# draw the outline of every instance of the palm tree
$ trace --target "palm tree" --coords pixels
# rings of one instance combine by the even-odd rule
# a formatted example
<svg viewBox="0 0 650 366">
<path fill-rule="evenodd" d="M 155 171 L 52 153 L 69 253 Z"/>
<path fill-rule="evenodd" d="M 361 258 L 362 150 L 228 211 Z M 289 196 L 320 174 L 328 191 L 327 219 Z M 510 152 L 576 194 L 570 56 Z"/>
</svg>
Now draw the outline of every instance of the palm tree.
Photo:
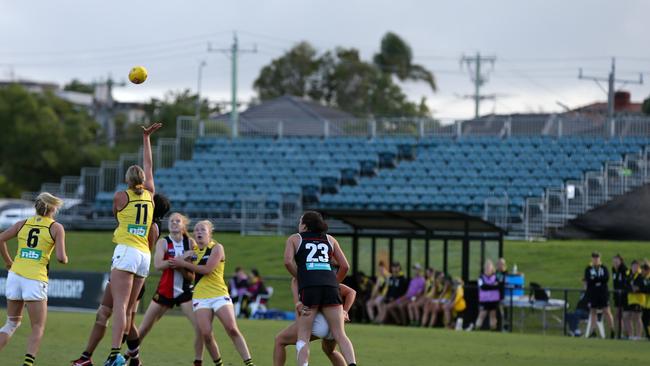
<svg viewBox="0 0 650 366">
<path fill-rule="evenodd" d="M 381 39 L 381 51 L 374 56 L 374 64 L 385 73 L 395 75 L 400 81 L 408 80 L 423 81 L 427 83 L 435 93 L 437 87 L 433 73 L 421 65 L 413 64 L 412 59 L 413 58 L 411 47 L 395 33 L 389 32 Z"/>
</svg>

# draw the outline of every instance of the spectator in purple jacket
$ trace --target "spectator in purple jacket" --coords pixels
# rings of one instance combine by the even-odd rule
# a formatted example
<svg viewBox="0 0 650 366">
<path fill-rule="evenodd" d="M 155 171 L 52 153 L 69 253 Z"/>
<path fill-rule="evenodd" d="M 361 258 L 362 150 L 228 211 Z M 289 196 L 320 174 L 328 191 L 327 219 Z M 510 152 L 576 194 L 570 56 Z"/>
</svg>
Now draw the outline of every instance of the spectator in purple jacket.
<svg viewBox="0 0 650 366">
<path fill-rule="evenodd" d="M 416 300 L 424 292 L 425 286 L 425 279 L 423 276 L 423 270 L 421 265 L 417 264 L 412 267 L 415 271 L 415 276 L 411 279 L 406 293 L 392 302 L 388 304 L 387 309 L 388 313 L 395 319 L 398 324 L 403 325 L 407 325 L 408 317 L 407 309 L 409 304 Z"/>
<path fill-rule="evenodd" d="M 478 278 L 479 294 L 479 301 L 480 309 L 478 318 L 475 325 L 475 328 L 480 330 L 483 324 L 485 317 L 489 313 L 491 330 L 496 330 L 497 326 L 497 312 L 500 302 L 500 285 L 496 275 L 494 265 L 492 261 L 488 259 L 485 263 L 483 274 Z"/>
</svg>

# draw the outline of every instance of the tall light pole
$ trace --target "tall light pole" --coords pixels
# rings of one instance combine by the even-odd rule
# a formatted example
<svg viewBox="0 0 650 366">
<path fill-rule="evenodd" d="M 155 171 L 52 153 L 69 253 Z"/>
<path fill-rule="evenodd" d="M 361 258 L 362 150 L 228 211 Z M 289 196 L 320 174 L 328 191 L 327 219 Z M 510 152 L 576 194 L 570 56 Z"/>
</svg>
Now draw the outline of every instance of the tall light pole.
<svg viewBox="0 0 650 366">
<path fill-rule="evenodd" d="M 197 90 L 197 97 L 195 114 L 195 118 L 198 120 L 200 119 L 201 97 L 202 70 L 207 64 L 205 60 L 201 60 L 199 64 L 198 69 Z"/>
</svg>

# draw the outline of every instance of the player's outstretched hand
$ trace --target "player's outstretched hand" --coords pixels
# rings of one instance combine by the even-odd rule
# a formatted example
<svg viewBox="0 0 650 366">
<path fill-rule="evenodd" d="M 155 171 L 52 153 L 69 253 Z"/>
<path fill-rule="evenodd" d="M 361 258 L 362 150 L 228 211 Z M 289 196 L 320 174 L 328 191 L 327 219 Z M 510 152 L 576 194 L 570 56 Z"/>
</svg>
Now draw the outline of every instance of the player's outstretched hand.
<svg viewBox="0 0 650 366">
<path fill-rule="evenodd" d="M 158 123 L 153 123 L 153 124 L 147 127 L 145 126 L 141 126 L 143 130 L 143 134 L 146 136 L 148 136 L 152 134 L 163 126 L 163 125 L 164 124 L 156 122 Z"/>
</svg>

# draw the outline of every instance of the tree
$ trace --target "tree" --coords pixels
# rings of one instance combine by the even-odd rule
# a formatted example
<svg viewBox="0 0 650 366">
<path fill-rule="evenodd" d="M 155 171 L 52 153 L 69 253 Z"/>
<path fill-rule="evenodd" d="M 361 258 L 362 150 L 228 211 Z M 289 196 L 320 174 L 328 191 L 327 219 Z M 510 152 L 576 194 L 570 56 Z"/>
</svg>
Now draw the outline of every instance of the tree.
<svg viewBox="0 0 650 366">
<path fill-rule="evenodd" d="M 434 92 L 437 90 L 435 79 L 431 71 L 420 65 L 413 64 L 412 59 L 413 57 L 411 47 L 395 33 L 389 32 L 381 39 L 381 45 L 380 52 L 374 56 L 374 62 L 383 72 L 397 76 L 402 81 L 406 80 L 423 81 L 427 83 Z"/>
<path fill-rule="evenodd" d="M 642 110 L 644 114 L 650 115 L 650 97 L 649 97 L 645 99 L 642 106 Z"/>
<path fill-rule="evenodd" d="M 258 91 L 260 99 L 265 100 L 272 99 L 283 95 L 310 96 L 313 94 L 318 97 L 320 91 L 312 77 L 318 72 L 320 64 L 316 50 L 308 42 L 300 42 L 284 55 L 272 61 L 270 65 L 263 67 L 258 77 L 254 83 L 254 88 Z"/>
<path fill-rule="evenodd" d="M 399 116 L 429 116 L 430 112 L 424 103 L 424 99 L 418 104 L 409 101 L 399 85 L 393 81 L 392 75 L 403 75 L 385 71 L 376 63 L 372 63 L 362 60 L 357 49 L 351 48 L 338 48 L 326 52 L 319 56 L 313 47 L 306 42 L 302 42 L 262 69 L 254 84 L 260 99 L 265 100 L 288 94 L 306 98 L 326 105 L 335 107 L 359 117 L 375 116 L 379 117 L 384 116 L 392 117 Z M 421 66 L 411 64 L 410 47 L 404 68 L 408 66 L 408 78 L 428 81 L 434 88 L 433 75 L 429 72 L 423 74 Z M 408 47 L 402 40 L 402 46 Z"/>
<path fill-rule="evenodd" d="M 93 94 L 94 92 L 94 85 L 92 84 L 88 84 L 84 83 L 77 79 L 73 79 L 73 80 L 64 86 L 64 90 L 67 91 L 72 91 L 89 94 Z"/>
<path fill-rule="evenodd" d="M 95 137 L 99 127 L 85 111 L 78 110 L 71 104 L 48 92 L 41 94 L 31 94 L 17 84 L 0 90 L 0 125 L 4 133 L 0 135 L 0 153 L 3 158 L 0 164 L 0 174 L 6 184 L 0 184 L 0 194 L 7 196 L 15 196 L 20 190 L 38 190 L 42 183 L 59 179 L 63 175 L 78 174 L 80 166 L 97 164 Z"/>
</svg>

